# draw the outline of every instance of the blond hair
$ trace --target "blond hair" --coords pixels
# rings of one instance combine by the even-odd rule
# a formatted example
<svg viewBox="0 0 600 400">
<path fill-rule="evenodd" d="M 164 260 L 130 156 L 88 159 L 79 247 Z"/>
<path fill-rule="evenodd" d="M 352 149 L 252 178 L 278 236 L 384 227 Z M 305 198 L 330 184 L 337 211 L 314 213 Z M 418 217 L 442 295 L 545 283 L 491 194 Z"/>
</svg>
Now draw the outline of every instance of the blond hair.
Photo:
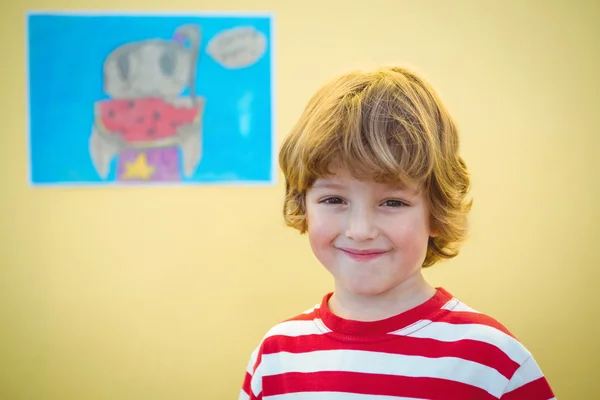
<svg viewBox="0 0 600 400">
<path fill-rule="evenodd" d="M 317 179 L 330 175 L 330 167 L 335 163 L 348 170 L 353 176 L 378 181 L 420 186 L 424 191 L 430 211 L 430 225 L 436 236 L 430 238 L 423 267 L 427 267 L 442 259 L 448 259 L 456 256 L 467 231 L 467 216 L 472 203 L 465 198 L 471 184 L 465 163 L 459 154 L 459 139 L 456 125 L 433 88 L 414 72 L 402 67 L 387 67 L 368 72 L 352 72 L 339 77 L 325 85 L 312 97 L 291 133 L 284 142 L 279 155 L 279 163 L 285 177 L 286 189 L 283 211 L 286 224 L 304 233 L 307 229 L 305 199 L 306 192 Z"/>
</svg>

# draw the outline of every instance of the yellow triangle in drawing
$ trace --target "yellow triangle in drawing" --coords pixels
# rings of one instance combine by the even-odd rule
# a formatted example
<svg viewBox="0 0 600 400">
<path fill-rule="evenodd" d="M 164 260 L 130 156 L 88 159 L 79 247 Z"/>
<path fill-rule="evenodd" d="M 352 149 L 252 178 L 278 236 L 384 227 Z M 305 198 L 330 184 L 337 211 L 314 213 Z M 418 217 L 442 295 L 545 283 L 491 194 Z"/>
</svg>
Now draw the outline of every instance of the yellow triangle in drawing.
<svg viewBox="0 0 600 400">
<path fill-rule="evenodd" d="M 149 165 L 145 153 L 141 153 L 134 161 L 130 163 L 126 163 L 125 168 L 125 172 L 123 176 L 124 179 L 137 179 L 148 180 L 152 175 L 155 169 L 155 168 Z"/>
</svg>

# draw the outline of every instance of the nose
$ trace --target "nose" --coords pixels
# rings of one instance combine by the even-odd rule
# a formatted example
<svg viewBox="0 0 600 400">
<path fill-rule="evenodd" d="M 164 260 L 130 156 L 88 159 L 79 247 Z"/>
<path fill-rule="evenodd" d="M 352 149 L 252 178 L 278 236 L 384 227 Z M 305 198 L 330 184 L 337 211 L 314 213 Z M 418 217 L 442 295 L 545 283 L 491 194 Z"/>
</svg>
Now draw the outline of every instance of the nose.
<svg viewBox="0 0 600 400">
<path fill-rule="evenodd" d="M 374 215 L 367 209 L 362 207 L 351 210 L 348 216 L 346 229 L 345 233 L 347 237 L 356 241 L 366 241 L 374 239 L 377 237 L 378 232 Z"/>
</svg>

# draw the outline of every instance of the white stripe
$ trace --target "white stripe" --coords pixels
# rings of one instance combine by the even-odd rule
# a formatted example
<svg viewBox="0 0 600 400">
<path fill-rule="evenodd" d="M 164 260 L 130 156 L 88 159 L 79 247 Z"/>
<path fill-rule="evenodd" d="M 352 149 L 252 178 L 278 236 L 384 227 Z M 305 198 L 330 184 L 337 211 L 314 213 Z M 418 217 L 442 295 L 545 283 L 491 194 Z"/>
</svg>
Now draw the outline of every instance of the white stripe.
<svg viewBox="0 0 600 400">
<path fill-rule="evenodd" d="M 517 389 L 539 378 L 543 377 L 543 373 L 534 359 L 531 356 L 514 374 L 505 390 L 507 393 Z"/>
<path fill-rule="evenodd" d="M 262 390 L 262 379 L 260 375 L 257 375 L 256 371 L 254 371 L 254 367 L 257 360 L 259 349 L 260 351 L 260 345 L 252 352 L 247 368 L 247 373 L 251 375 L 250 388 L 256 397 Z M 243 399 L 242 395 L 244 392 L 242 389 L 239 400 Z M 257 370 L 261 367 L 259 366 Z"/>
<path fill-rule="evenodd" d="M 470 312 L 472 313 L 481 314 L 480 312 L 459 301 L 451 310 L 451 311 L 456 312 Z"/>
<path fill-rule="evenodd" d="M 249 395 L 244 392 L 244 390 L 241 390 L 240 394 L 239 395 L 238 400 L 248 400 L 250 399 Z"/>
<path fill-rule="evenodd" d="M 262 362 L 257 368 L 256 372 L 255 373 L 252 377 L 250 385 L 252 391 L 255 397 L 259 397 L 258 396 L 262 391 L 262 376 L 260 372 L 262 366 Z"/>
<path fill-rule="evenodd" d="M 411 334 L 412 337 L 433 339 L 446 342 L 452 342 L 467 339 L 483 342 L 497 347 L 505 353 L 510 358 L 518 364 L 522 364 L 531 354 L 522 344 L 512 337 L 497 329 L 483 324 L 454 324 L 443 322 L 431 322 L 421 329 Z"/>
<path fill-rule="evenodd" d="M 459 302 L 457 299 L 453 298 L 452 299 L 442 306 L 441 309 L 450 310 L 451 310 L 459 304 Z"/>
<path fill-rule="evenodd" d="M 254 371 L 254 367 L 256 363 L 259 351 L 261 347 L 260 345 L 255 348 L 251 354 L 250 359 L 248 363 L 246 371 L 251 377 L 250 384 L 250 388 L 256 397 L 262 390 L 262 378 Z M 244 397 L 245 393 L 242 389 L 239 396 L 239 400 L 245 399 L 250 397 Z"/>
<path fill-rule="evenodd" d="M 508 380 L 496 370 L 482 364 L 454 357 L 430 358 L 425 357 L 350 350 L 329 350 L 327 351 L 315 351 L 307 353 L 290 353 L 282 352 L 273 354 L 263 355 L 260 367 L 260 376 L 276 375 L 291 372 L 307 373 L 325 371 L 339 371 L 402 376 L 411 377 L 430 377 L 455 381 L 478 387 L 499 398 L 503 390 L 508 385 Z"/>
<path fill-rule="evenodd" d="M 278 324 L 269 330 L 265 336 L 265 339 L 272 336 L 279 335 L 294 337 L 315 334 L 322 334 L 330 331 L 329 329 L 323 330 L 324 324 L 318 319 L 313 320 L 296 320 L 286 321 Z"/>
<path fill-rule="evenodd" d="M 247 365 L 247 370 L 246 370 L 251 376 L 253 373 L 253 371 L 254 365 L 257 359 L 259 348 L 258 346 L 257 348 L 255 348 L 251 354 L 250 359 Z"/>
<path fill-rule="evenodd" d="M 318 304 L 314 306 L 314 307 L 303 312 L 302 314 L 309 314 L 320 308 L 320 305 Z"/>
<path fill-rule="evenodd" d="M 420 400 L 416 398 L 400 397 L 393 396 L 358 394 L 342 392 L 301 392 L 297 393 L 293 393 L 262 397 L 267 400 L 372 400 Z"/>
</svg>

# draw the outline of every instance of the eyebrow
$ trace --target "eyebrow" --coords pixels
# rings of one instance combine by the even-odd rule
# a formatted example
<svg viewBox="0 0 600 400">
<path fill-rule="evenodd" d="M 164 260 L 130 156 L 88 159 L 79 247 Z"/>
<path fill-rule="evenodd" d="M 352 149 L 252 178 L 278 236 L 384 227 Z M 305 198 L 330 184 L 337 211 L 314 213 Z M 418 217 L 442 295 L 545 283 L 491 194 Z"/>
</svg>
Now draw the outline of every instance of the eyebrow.
<svg viewBox="0 0 600 400">
<path fill-rule="evenodd" d="M 392 185 L 389 187 L 393 190 L 403 191 L 407 192 L 416 193 L 419 191 L 415 189 L 415 188 L 405 184 L 399 183 L 401 184 Z"/>
<path fill-rule="evenodd" d="M 312 188 L 319 189 L 342 190 L 346 188 L 346 186 L 342 184 L 333 181 L 323 180 L 319 180 L 312 185 Z M 409 195 L 418 195 L 421 191 L 405 184 L 400 183 L 394 184 L 389 186 L 389 189 L 393 191 L 400 191 L 408 194 Z"/>
<path fill-rule="evenodd" d="M 341 184 L 329 181 L 318 181 L 313 184 L 313 188 L 337 189 L 343 189 L 345 186 Z"/>
</svg>

